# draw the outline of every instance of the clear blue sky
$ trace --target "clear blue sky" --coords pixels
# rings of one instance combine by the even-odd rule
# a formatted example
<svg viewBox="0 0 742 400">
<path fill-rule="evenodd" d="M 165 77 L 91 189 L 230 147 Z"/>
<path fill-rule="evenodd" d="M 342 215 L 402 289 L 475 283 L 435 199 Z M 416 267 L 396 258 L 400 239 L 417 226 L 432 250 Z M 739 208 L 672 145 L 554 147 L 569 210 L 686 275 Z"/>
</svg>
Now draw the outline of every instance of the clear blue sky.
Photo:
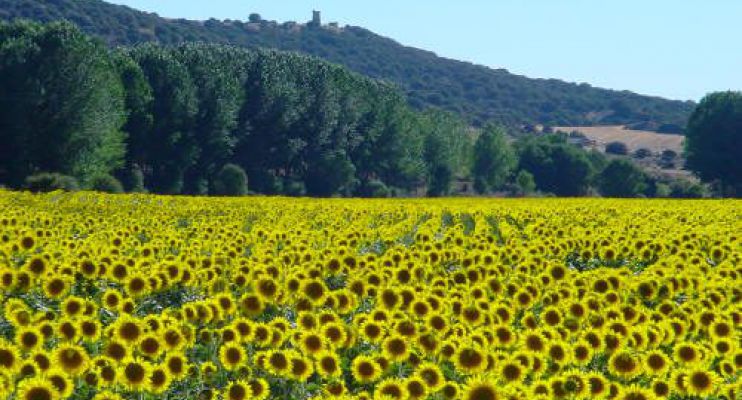
<svg viewBox="0 0 742 400">
<path fill-rule="evenodd" d="M 509 70 L 530 77 L 555 78 L 676 99 L 698 99 L 712 90 L 742 90 L 742 3 L 738 0 L 382 0 L 367 1 L 347 0 L 109 0 L 166 17 L 196 19 L 246 19 L 251 12 L 258 12 L 264 19 L 282 21 L 308 21 L 313 9 L 322 10 L 324 21 L 364 27 L 407 45 L 433 51 L 442 56 Z"/>
</svg>

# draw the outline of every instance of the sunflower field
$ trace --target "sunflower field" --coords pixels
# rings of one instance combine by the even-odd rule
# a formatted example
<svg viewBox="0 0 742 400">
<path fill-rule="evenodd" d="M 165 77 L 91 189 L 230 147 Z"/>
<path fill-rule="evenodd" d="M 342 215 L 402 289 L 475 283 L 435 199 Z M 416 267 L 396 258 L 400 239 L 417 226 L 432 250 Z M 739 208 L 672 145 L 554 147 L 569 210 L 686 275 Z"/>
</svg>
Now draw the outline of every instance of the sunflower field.
<svg viewBox="0 0 742 400">
<path fill-rule="evenodd" d="M 60 192 L 41 195 L 0 191 L 0 399 L 18 400 L 291 399 L 456 399 L 479 400 L 520 399 L 740 399 L 742 291 L 742 202 L 733 200 L 680 201 L 656 200 L 557 199 L 323 200 L 275 198 L 201 198 Z"/>
</svg>

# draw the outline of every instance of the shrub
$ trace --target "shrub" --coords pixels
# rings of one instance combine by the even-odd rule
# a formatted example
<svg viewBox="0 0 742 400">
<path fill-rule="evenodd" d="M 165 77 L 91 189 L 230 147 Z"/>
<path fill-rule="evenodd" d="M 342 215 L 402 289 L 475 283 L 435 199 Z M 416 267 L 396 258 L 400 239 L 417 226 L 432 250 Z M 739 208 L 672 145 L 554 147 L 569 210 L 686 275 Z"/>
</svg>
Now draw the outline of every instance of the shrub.
<svg viewBox="0 0 742 400">
<path fill-rule="evenodd" d="M 79 190 L 79 185 L 76 178 L 58 173 L 39 173 L 27 177 L 25 180 L 25 188 L 33 192 L 48 192 L 57 190 L 72 191 Z"/>
<path fill-rule="evenodd" d="M 110 175 L 98 175 L 90 180 L 89 186 L 92 190 L 100 192 L 113 193 L 124 193 L 124 188 L 120 181 L 114 177 Z"/>
<path fill-rule="evenodd" d="M 213 184 L 215 194 L 226 196 L 243 196 L 247 194 L 248 190 L 248 178 L 246 173 L 240 166 L 233 164 L 226 164 L 219 172 L 216 177 Z"/>
<path fill-rule="evenodd" d="M 706 190 L 703 185 L 696 183 L 683 179 L 679 179 L 672 182 L 670 186 L 670 197 L 677 198 L 701 198 L 706 196 Z"/>
<path fill-rule="evenodd" d="M 653 153 L 649 149 L 645 148 L 639 148 L 641 149 L 637 149 L 634 153 L 634 157 L 638 159 L 644 159 L 652 156 Z"/>
<path fill-rule="evenodd" d="M 600 192 L 605 196 L 612 197 L 636 197 L 643 193 L 646 188 L 647 178 L 645 173 L 633 163 L 625 159 L 617 159 L 610 162 L 606 168 L 601 173 L 598 180 Z"/>
<path fill-rule="evenodd" d="M 619 141 L 615 141 L 607 144 L 605 148 L 605 152 L 609 154 L 620 155 L 628 155 L 629 151 L 625 143 Z"/>
<path fill-rule="evenodd" d="M 524 170 L 520 170 L 515 178 L 515 182 L 517 186 L 518 193 L 523 196 L 528 195 L 532 193 L 536 190 L 536 185 L 535 180 L 532 174 Z"/>
<path fill-rule="evenodd" d="M 364 183 L 358 192 L 359 195 L 363 197 L 382 198 L 386 198 L 391 196 L 391 191 L 387 185 L 383 181 L 376 179 L 374 179 Z"/>
</svg>

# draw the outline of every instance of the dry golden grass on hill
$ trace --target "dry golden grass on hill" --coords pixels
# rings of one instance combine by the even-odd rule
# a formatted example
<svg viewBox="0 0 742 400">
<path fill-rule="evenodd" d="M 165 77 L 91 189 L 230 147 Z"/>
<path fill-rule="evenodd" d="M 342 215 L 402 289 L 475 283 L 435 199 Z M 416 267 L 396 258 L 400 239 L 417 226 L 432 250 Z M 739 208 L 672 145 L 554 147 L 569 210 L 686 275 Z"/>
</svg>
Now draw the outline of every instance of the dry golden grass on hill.
<svg viewBox="0 0 742 400">
<path fill-rule="evenodd" d="M 584 134 L 590 139 L 595 141 L 598 148 L 604 148 L 606 144 L 616 140 L 625 143 L 631 152 L 641 148 L 646 148 L 656 153 L 661 152 L 667 149 L 672 150 L 679 154 L 682 153 L 682 149 L 684 137 L 682 135 L 670 134 L 662 134 L 650 131 L 628 130 L 621 126 L 594 126 L 590 127 L 555 127 L 555 131 L 562 131 L 567 132 L 578 131 Z"/>
</svg>

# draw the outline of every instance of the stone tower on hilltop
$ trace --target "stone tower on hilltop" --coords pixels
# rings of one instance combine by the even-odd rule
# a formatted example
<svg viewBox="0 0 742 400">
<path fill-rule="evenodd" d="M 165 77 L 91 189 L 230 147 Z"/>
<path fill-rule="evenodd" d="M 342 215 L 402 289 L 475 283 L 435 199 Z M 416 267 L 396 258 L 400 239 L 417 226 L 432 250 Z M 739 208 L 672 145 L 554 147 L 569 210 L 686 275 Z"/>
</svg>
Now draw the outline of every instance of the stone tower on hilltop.
<svg viewBox="0 0 742 400">
<path fill-rule="evenodd" d="M 313 12 L 312 25 L 317 26 L 321 26 L 321 11 L 314 10 Z"/>
</svg>

